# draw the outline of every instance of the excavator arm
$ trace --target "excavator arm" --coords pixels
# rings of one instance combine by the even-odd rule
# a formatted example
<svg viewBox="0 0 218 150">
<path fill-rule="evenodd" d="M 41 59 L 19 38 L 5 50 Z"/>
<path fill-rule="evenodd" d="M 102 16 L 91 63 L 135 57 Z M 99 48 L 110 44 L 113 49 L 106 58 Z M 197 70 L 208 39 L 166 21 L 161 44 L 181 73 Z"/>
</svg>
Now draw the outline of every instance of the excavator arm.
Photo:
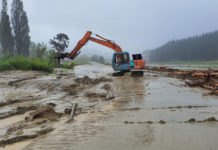
<svg viewBox="0 0 218 150">
<path fill-rule="evenodd" d="M 81 40 L 80 40 L 72 51 L 71 53 L 61 53 L 59 58 L 64 58 L 66 57 L 73 60 L 74 59 L 81 53 L 79 52 L 82 47 L 90 40 L 91 41 L 102 45 L 112 49 L 116 52 L 122 52 L 122 49 L 114 42 L 110 40 L 104 38 L 98 35 L 95 35 L 100 38 L 102 39 L 99 39 L 91 37 L 92 32 L 91 31 L 87 31 L 87 32 Z M 57 56 L 56 58 L 58 58 Z"/>
</svg>

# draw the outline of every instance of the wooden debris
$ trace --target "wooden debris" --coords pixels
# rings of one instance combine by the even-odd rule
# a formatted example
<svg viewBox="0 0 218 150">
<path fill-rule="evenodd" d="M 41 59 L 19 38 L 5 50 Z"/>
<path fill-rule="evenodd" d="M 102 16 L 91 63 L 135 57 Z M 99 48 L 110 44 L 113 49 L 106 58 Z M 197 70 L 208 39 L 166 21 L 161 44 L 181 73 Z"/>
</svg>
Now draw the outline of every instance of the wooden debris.
<svg viewBox="0 0 218 150">
<path fill-rule="evenodd" d="M 204 77 L 206 75 L 203 73 L 193 73 L 192 76 L 195 77 Z"/>
<path fill-rule="evenodd" d="M 70 122 L 73 118 L 75 113 L 76 107 L 79 105 L 76 103 L 74 103 L 72 107 L 70 116 L 67 121 L 68 122 Z"/>
<path fill-rule="evenodd" d="M 104 99 L 107 100 L 114 99 L 116 97 L 114 96 Z"/>
<path fill-rule="evenodd" d="M 212 90 L 216 90 L 214 88 L 206 85 L 203 85 L 204 88 Z"/>
<path fill-rule="evenodd" d="M 218 70 L 214 70 L 209 68 L 206 70 L 189 70 L 187 71 L 170 68 L 167 68 L 162 66 L 160 67 L 148 68 L 149 70 L 165 72 L 169 72 L 169 75 L 167 76 L 176 76 L 179 78 L 184 79 L 186 84 L 190 86 L 196 86 L 211 90 L 213 90 L 208 94 L 213 94 L 218 95 L 218 93 L 214 91 L 218 90 Z"/>
<path fill-rule="evenodd" d="M 32 112 L 28 113 L 28 114 L 25 118 L 26 121 L 32 121 L 36 115 L 42 114 L 42 113 L 50 111 L 49 112 L 51 111 L 55 113 L 56 113 L 53 109 L 52 107 L 45 107 L 47 108 L 38 109 Z"/>
</svg>

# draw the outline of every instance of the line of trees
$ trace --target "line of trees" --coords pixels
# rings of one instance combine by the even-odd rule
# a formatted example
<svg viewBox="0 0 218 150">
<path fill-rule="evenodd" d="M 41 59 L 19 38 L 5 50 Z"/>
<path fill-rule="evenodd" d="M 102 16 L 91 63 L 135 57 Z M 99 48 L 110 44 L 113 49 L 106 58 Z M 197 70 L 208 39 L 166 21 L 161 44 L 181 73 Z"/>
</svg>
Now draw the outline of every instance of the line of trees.
<svg viewBox="0 0 218 150">
<path fill-rule="evenodd" d="M 94 55 L 91 57 L 91 61 L 102 63 L 105 63 L 105 61 L 104 57 L 100 56 Z"/>
<path fill-rule="evenodd" d="M 9 54 L 12 56 L 24 54 L 22 55 L 28 57 L 29 55 L 30 38 L 29 33 L 30 32 L 27 15 L 23 8 L 23 2 L 20 0 L 13 0 L 11 7 L 11 21 L 9 18 L 7 4 L 7 0 L 2 0 L 2 6 L 0 18 L 0 36 L 1 54 Z"/>
<path fill-rule="evenodd" d="M 201 60 L 206 61 L 213 60 L 217 60 L 218 58 L 218 31 L 214 31 L 216 32 L 212 32 L 200 35 L 201 36 L 196 36 L 182 39 L 178 40 L 174 40 L 170 41 L 162 46 L 155 49 L 150 52 L 149 60 L 153 62 L 180 61 L 186 61 Z"/>
</svg>

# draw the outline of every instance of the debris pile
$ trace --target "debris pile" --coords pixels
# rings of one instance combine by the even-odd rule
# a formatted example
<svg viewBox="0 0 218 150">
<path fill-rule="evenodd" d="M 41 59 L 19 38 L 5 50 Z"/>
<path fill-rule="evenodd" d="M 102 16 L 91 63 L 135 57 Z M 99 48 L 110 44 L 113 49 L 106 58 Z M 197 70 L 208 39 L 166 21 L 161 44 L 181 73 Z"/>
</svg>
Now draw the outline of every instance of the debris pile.
<svg viewBox="0 0 218 150">
<path fill-rule="evenodd" d="M 76 82 L 84 85 L 95 84 L 99 84 L 101 82 L 105 82 L 110 81 L 108 82 L 112 81 L 112 79 L 103 77 L 93 79 L 88 77 L 89 76 L 85 76 L 82 78 L 76 78 L 75 80 Z"/>
<path fill-rule="evenodd" d="M 185 80 L 185 83 L 190 86 L 195 87 L 195 86 L 200 87 L 207 89 L 212 90 L 209 94 L 211 94 L 218 95 L 218 70 L 209 69 L 207 70 L 187 70 L 187 71 L 176 69 L 164 67 L 155 67 L 153 68 L 148 68 L 151 70 L 155 71 L 170 72 L 169 75 L 170 76 L 175 76 L 184 80 Z"/>
</svg>

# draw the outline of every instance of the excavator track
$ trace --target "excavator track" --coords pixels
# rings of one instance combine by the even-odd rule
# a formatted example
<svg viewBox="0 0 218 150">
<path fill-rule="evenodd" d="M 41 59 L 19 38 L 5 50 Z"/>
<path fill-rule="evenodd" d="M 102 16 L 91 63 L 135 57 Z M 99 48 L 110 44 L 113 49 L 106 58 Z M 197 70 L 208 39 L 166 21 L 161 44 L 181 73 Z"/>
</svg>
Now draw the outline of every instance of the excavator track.
<svg viewBox="0 0 218 150">
<path fill-rule="evenodd" d="M 126 73 L 124 72 L 115 72 L 111 75 L 114 76 L 122 76 Z"/>
<path fill-rule="evenodd" d="M 131 71 L 131 77 L 142 77 L 144 75 L 144 71 Z M 115 76 L 124 76 L 125 74 L 125 72 L 116 72 L 111 75 Z"/>
</svg>

